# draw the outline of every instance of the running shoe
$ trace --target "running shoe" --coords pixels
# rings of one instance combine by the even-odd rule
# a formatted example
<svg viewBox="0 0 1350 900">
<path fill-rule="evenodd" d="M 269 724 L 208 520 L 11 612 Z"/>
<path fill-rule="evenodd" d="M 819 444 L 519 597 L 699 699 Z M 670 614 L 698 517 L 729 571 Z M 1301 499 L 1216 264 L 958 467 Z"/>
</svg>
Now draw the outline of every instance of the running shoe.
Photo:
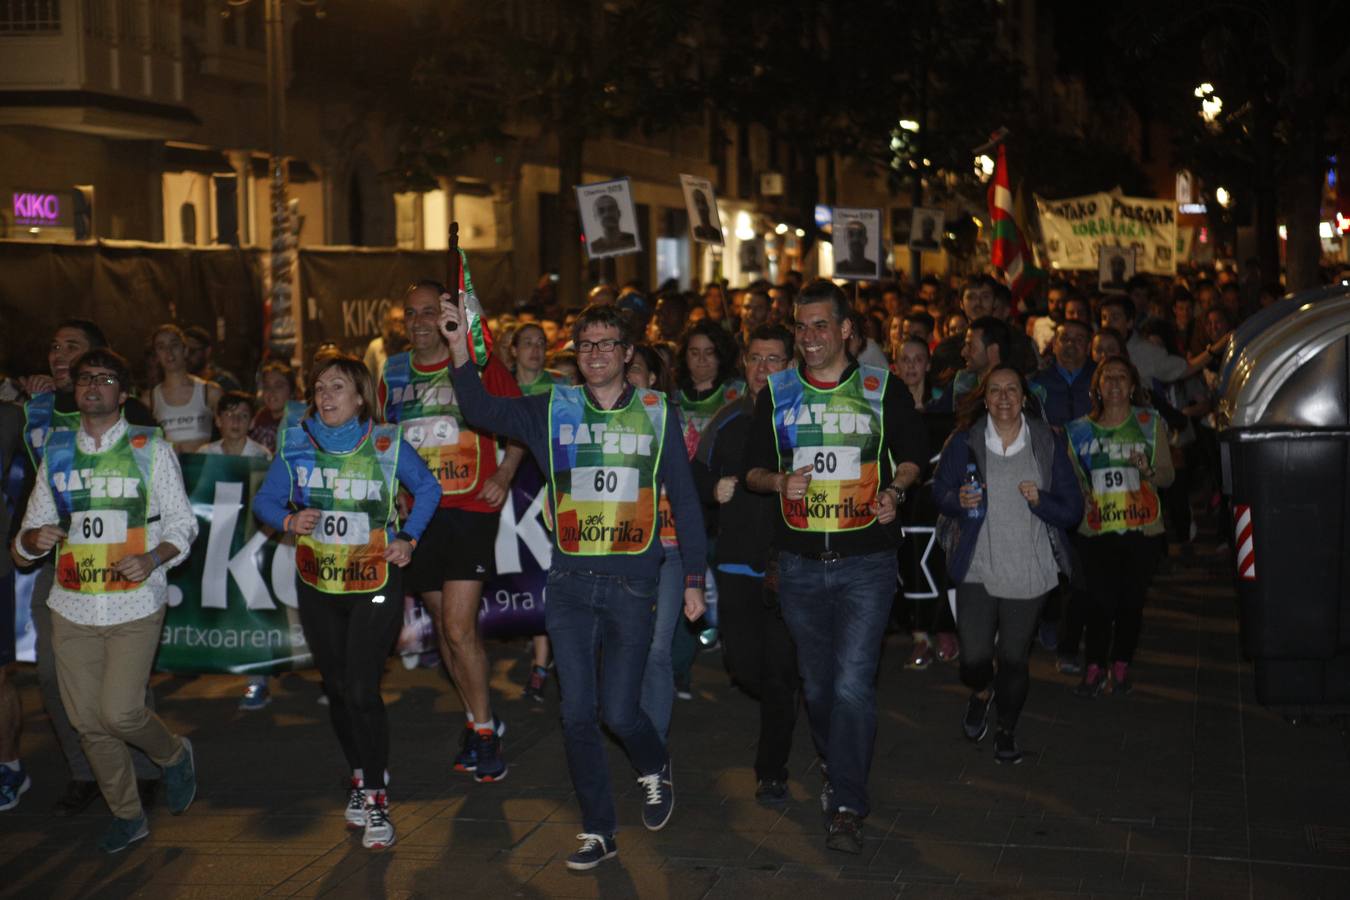
<svg viewBox="0 0 1350 900">
<path fill-rule="evenodd" d="M 19 804 L 21 795 L 31 789 L 31 781 L 21 761 L 17 769 L 12 769 L 7 766 L 0 766 L 0 811 L 6 811 L 14 808 Z"/>
<path fill-rule="evenodd" d="M 531 674 L 523 694 L 526 698 L 537 703 L 545 702 L 544 689 L 547 682 L 548 670 L 545 666 L 532 666 Z"/>
<path fill-rule="evenodd" d="M 646 828 L 651 831 L 659 831 L 667 824 L 673 812 L 674 803 L 673 778 L 669 759 L 662 769 L 655 773 L 639 777 L 637 781 L 643 787 L 645 794 L 643 809 L 643 821 Z"/>
<path fill-rule="evenodd" d="M 1093 699 L 1100 695 L 1106 688 L 1106 672 L 1102 667 L 1094 663 L 1087 666 L 1083 679 L 1074 690 L 1075 695 L 1087 699 Z"/>
<path fill-rule="evenodd" d="M 501 729 L 484 728 L 477 730 L 477 742 L 475 767 L 473 772 L 475 781 L 482 783 L 498 782 L 505 779 L 508 769 L 502 754 Z"/>
<path fill-rule="evenodd" d="M 1023 754 L 1018 746 L 1012 733 L 1000 729 L 996 734 L 994 740 L 994 759 L 996 763 L 1017 765 L 1023 761 Z"/>
<path fill-rule="evenodd" d="M 594 868 L 604 861 L 617 856 L 617 845 L 614 837 L 588 833 L 583 833 L 576 836 L 582 843 L 578 850 L 571 854 L 566 861 L 566 866 L 573 871 L 584 871 Z"/>
<path fill-rule="evenodd" d="M 396 840 L 395 831 L 389 816 L 387 797 L 385 791 L 379 791 L 367 798 L 365 808 L 365 823 L 362 844 L 366 849 L 382 849 L 392 846 Z"/>
<path fill-rule="evenodd" d="M 995 695 L 991 690 L 987 698 L 981 699 L 976 693 L 970 696 L 966 713 L 963 722 L 963 730 L 966 737 L 973 742 L 979 743 L 987 733 L 989 713 Z"/>
</svg>

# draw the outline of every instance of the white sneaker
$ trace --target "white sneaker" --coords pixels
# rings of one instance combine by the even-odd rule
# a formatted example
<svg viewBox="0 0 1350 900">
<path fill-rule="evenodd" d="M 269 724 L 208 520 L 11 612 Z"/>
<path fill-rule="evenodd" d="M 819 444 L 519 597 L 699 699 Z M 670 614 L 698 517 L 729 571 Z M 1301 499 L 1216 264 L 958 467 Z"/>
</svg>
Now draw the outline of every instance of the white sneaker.
<svg viewBox="0 0 1350 900">
<path fill-rule="evenodd" d="M 392 846 L 396 840 L 394 828 L 389 818 L 386 794 L 382 791 L 368 799 L 365 805 L 365 828 L 362 841 L 363 846 L 368 849 L 382 849 Z"/>
<path fill-rule="evenodd" d="M 367 823 L 365 796 L 362 782 L 358 779 L 352 777 L 345 813 L 346 826 L 350 829 L 364 828 Z"/>
</svg>

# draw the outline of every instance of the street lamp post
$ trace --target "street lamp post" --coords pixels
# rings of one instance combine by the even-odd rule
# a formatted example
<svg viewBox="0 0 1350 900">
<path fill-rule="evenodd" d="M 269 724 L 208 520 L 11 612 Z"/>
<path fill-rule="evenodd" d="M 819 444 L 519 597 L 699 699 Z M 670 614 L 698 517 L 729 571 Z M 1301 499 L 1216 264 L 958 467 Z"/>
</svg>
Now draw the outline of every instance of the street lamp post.
<svg viewBox="0 0 1350 900">
<path fill-rule="evenodd" d="M 293 273 L 298 236 L 298 201 L 288 198 L 288 161 L 284 151 L 286 99 L 286 35 L 282 0 L 264 0 L 268 126 L 268 172 L 271 207 L 271 233 L 268 351 L 274 357 L 288 359 L 295 355 L 298 329 L 294 302 Z M 230 9 L 247 7 L 252 0 L 226 0 L 225 17 L 230 16 Z M 322 0 L 295 0 L 303 6 L 319 6 L 318 15 L 323 16 Z"/>
</svg>

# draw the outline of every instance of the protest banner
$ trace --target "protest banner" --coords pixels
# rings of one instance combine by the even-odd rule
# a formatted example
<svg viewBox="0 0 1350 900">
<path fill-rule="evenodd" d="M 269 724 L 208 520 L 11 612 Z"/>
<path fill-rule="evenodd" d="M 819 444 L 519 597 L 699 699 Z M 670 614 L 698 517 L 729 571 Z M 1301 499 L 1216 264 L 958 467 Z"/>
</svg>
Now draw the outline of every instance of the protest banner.
<svg viewBox="0 0 1350 900">
<path fill-rule="evenodd" d="M 1128 197 L 1116 191 L 1055 200 L 1036 198 L 1042 237 L 1052 266 L 1062 269 L 1099 269 L 1099 249 L 1104 246 L 1121 247 L 1134 250 L 1137 271 L 1150 274 L 1175 275 L 1177 239 L 1176 205 L 1173 200 Z"/>
</svg>

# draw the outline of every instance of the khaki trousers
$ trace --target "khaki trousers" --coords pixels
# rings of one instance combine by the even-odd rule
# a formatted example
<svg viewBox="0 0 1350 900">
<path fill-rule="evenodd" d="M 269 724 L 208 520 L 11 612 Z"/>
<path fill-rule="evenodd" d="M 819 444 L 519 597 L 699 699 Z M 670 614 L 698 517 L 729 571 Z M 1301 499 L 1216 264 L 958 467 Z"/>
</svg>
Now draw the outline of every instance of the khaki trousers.
<svg viewBox="0 0 1350 900">
<path fill-rule="evenodd" d="M 52 611 L 52 643 L 62 701 L 109 808 L 119 818 L 134 820 L 143 816 L 129 745 L 139 748 L 161 768 L 176 761 L 184 745 L 145 704 L 146 687 L 157 648 L 166 611 L 163 606 L 151 616 L 112 626 L 81 626 Z"/>
</svg>

